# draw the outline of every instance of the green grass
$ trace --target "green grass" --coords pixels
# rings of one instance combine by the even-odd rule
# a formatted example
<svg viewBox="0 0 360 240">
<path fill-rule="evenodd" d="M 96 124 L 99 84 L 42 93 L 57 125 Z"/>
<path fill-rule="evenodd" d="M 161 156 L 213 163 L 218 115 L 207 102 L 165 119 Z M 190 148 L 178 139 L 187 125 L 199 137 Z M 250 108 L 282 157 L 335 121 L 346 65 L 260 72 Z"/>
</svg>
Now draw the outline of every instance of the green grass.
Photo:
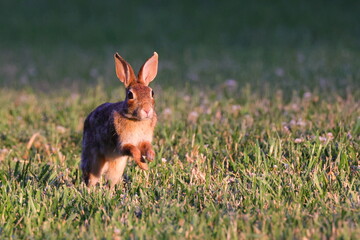
<svg viewBox="0 0 360 240">
<path fill-rule="evenodd" d="M 122 236 L 126 238 L 142 238 L 148 236 L 155 238 L 197 238 L 278 237 L 316 238 L 333 236 L 346 239 L 359 237 L 359 133 L 360 129 L 359 104 L 351 93 L 345 98 L 338 96 L 324 100 L 318 94 L 295 97 L 287 103 L 282 100 L 280 92 L 270 97 L 261 97 L 245 88 L 240 89 L 240 97 L 235 99 L 219 95 L 218 91 L 207 90 L 190 96 L 187 92 L 159 91 L 159 103 L 157 108 L 160 118 L 154 143 L 157 154 L 155 162 L 150 164 L 150 172 L 143 172 L 132 164 L 127 168 L 125 182 L 113 193 L 104 188 L 98 188 L 89 192 L 80 182 L 79 162 L 82 122 L 87 113 L 97 104 L 107 100 L 106 91 L 98 87 L 76 95 L 67 93 L 51 96 L 13 90 L 1 91 L 2 101 L 7 103 L 0 111 L 2 135 L 1 186 L 1 236 L 46 238 L 105 237 Z M 37 132 L 41 133 L 27 152 L 26 146 L 32 135 Z M 116 96 L 120 89 L 115 89 L 109 96 Z"/>
<path fill-rule="evenodd" d="M 88 238 L 129 239 L 320 239 L 325 238 L 358 239 L 360 235 L 360 136 L 360 75 L 358 13 L 359 5 L 356 1 L 306 4 L 301 1 L 263 1 L 246 5 L 234 3 L 227 4 L 195 2 L 142 4 L 135 2 L 126 6 L 111 1 L 101 4 L 96 1 L 76 1 L 53 5 L 45 1 L 38 5 L 30 1 L 3 1 L 1 7 L 0 20 L 6 24 L 0 30 L 0 170 L 0 239 L 60 239 Z M 103 102 L 123 100 L 123 88 L 115 76 L 112 54 L 117 51 L 137 69 L 155 49 L 160 55 L 159 73 L 154 83 L 159 120 L 154 139 L 156 158 L 147 172 L 141 171 L 131 161 L 126 169 L 124 182 L 113 191 L 100 187 L 90 190 L 83 185 L 79 168 L 83 122 L 88 113 Z"/>
</svg>

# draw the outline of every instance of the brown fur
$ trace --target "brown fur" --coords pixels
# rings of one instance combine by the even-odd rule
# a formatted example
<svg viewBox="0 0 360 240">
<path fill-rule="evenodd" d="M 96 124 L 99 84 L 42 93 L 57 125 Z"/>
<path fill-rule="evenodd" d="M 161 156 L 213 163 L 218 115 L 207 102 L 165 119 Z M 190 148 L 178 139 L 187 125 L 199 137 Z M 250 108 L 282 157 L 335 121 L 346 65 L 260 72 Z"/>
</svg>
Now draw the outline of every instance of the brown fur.
<svg viewBox="0 0 360 240">
<path fill-rule="evenodd" d="M 157 72 L 158 57 L 156 53 L 152 57 L 144 63 L 137 78 L 129 64 L 117 54 L 114 56 L 116 69 L 116 73 L 119 79 L 126 87 L 126 97 L 125 101 L 114 103 L 105 103 L 101 105 L 88 115 L 84 123 L 83 146 L 81 165 L 84 180 L 87 186 L 94 186 L 99 180 L 104 173 L 112 186 L 120 182 L 127 163 L 128 157 L 132 157 L 138 166 L 142 169 L 147 170 L 148 166 L 143 156 L 150 162 L 154 159 L 155 153 L 151 144 L 154 129 L 157 121 L 157 117 L 154 108 L 155 102 L 152 96 L 152 89 L 147 86 L 155 77 Z"/>
</svg>

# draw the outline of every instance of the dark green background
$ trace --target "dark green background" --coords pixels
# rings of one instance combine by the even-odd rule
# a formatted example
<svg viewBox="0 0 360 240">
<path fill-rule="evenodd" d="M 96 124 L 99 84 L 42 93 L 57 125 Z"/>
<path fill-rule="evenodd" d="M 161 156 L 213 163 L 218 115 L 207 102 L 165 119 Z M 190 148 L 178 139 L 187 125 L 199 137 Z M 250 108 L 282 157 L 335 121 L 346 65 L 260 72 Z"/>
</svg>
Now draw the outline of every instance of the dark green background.
<svg viewBox="0 0 360 240">
<path fill-rule="evenodd" d="M 17 65 L 18 72 L 10 76 L 4 69 L 0 69 L 0 82 L 2 86 L 29 86 L 49 90 L 55 85 L 64 86 L 103 82 L 107 85 L 118 84 L 114 79 L 112 60 L 112 54 L 117 51 L 137 69 L 154 50 L 160 54 L 160 73 L 158 83 L 163 86 L 216 86 L 229 79 L 234 79 L 241 84 L 249 84 L 258 88 L 263 86 L 288 89 L 322 89 L 326 91 L 358 87 L 359 68 L 360 24 L 360 1 L 162 1 L 45 1 L 11 1 L 5 0 L 0 2 L 0 37 L 0 65 Z M 37 76 L 28 76 L 29 80 L 23 83 L 19 80 L 29 69 L 36 68 Z M 279 67 L 287 74 L 282 78 L 277 78 L 274 74 Z M 101 78 L 91 77 L 89 73 L 95 67 Z M 328 84 L 321 84 L 322 79 L 330 79 Z M 197 78 L 193 80 L 194 71 Z"/>
<path fill-rule="evenodd" d="M 168 50 L 173 48 L 182 50 L 186 47 L 200 45 L 217 47 L 276 46 L 286 45 L 291 46 L 320 44 L 359 45 L 360 23 L 360 6 L 359 1 L 263 1 L 118 1 L 96 1 L 92 0 L 76 1 L 48 1 L 44 0 L 30 1 L 5 1 L 1 3 L 1 20 L 2 26 L 0 32 L 3 43 L 13 45 L 43 45 L 70 44 L 95 47 L 99 45 L 110 44 L 131 44 L 137 46 L 144 46 Z"/>
</svg>

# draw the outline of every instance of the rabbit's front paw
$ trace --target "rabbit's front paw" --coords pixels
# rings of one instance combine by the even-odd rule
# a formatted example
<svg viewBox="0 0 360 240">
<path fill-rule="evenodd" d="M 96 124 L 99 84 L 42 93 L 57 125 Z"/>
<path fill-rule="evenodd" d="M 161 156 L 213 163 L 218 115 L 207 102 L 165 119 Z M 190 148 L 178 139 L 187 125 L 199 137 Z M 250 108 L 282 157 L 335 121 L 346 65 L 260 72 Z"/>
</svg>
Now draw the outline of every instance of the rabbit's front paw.
<svg viewBox="0 0 360 240">
<path fill-rule="evenodd" d="M 143 170 L 148 170 L 149 169 L 148 164 L 144 162 L 141 162 L 137 165 Z"/>
<path fill-rule="evenodd" d="M 139 167 L 144 170 L 148 170 L 149 169 L 148 165 L 145 161 L 141 156 L 142 155 L 136 155 L 138 154 L 134 155 L 133 156 L 134 160 Z"/>
<path fill-rule="evenodd" d="M 139 167 L 144 170 L 148 170 L 148 165 L 142 158 L 141 152 L 138 148 L 131 144 L 126 144 L 122 147 L 122 151 L 126 154 L 132 156 L 134 160 Z"/>
<path fill-rule="evenodd" d="M 154 160 L 155 156 L 155 152 L 151 149 L 149 149 L 146 153 L 146 159 L 151 162 Z"/>
<path fill-rule="evenodd" d="M 139 144 L 139 148 L 141 152 L 141 153 L 144 157 L 145 158 L 149 161 L 153 161 L 155 157 L 155 153 L 150 142 L 144 141 L 146 142 L 143 142 Z"/>
</svg>

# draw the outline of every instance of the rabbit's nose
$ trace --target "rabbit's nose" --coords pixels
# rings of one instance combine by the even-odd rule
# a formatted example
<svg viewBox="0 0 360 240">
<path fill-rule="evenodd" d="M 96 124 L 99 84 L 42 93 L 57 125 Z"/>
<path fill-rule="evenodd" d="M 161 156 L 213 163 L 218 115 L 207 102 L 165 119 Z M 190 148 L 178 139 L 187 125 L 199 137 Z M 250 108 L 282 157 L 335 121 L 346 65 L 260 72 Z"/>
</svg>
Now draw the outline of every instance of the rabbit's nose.
<svg viewBox="0 0 360 240">
<path fill-rule="evenodd" d="M 148 108 L 150 109 L 144 109 L 144 111 L 146 114 L 148 116 L 152 114 L 152 108 Z"/>
<path fill-rule="evenodd" d="M 147 117 L 151 117 L 153 112 L 153 109 L 150 107 L 144 107 L 142 110 L 142 111 L 146 118 Z"/>
</svg>

